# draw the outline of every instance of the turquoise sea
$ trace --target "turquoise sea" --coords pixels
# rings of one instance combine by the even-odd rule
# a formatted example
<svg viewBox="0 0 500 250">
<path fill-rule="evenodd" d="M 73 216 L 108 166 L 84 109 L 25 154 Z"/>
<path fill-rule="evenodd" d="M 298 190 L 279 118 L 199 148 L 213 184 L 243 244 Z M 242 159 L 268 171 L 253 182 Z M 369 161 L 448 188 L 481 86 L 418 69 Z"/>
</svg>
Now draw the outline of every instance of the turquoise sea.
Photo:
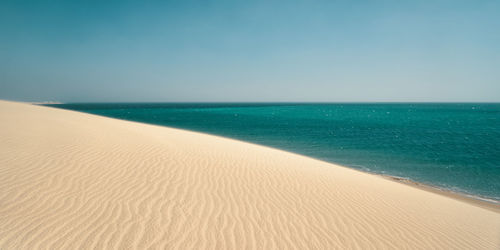
<svg viewBox="0 0 500 250">
<path fill-rule="evenodd" d="M 86 103 L 84 104 L 61 104 L 52 106 L 116 118 L 204 132 L 238 139 L 294 152 L 327 161 L 370 172 L 401 177 L 455 191 L 500 201 L 500 104 L 475 104 L 471 103 L 439 104 L 413 104 L 409 103 L 393 104 L 351 104 L 255 103 L 116 103 L 110 104 Z"/>
</svg>

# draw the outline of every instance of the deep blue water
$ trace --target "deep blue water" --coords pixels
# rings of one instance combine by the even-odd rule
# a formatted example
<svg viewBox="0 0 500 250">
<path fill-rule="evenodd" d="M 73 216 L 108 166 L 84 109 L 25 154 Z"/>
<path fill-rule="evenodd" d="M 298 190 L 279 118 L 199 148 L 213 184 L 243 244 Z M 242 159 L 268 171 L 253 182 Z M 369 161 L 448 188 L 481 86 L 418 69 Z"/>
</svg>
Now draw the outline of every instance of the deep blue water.
<svg viewBox="0 0 500 250">
<path fill-rule="evenodd" d="M 278 148 L 367 171 L 408 178 L 412 180 L 452 190 L 500 200 L 500 104 L 290 104 L 201 104 L 145 103 L 139 104 L 65 104 L 52 106 L 122 119 L 199 131 L 233 138 Z"/>
</svg>

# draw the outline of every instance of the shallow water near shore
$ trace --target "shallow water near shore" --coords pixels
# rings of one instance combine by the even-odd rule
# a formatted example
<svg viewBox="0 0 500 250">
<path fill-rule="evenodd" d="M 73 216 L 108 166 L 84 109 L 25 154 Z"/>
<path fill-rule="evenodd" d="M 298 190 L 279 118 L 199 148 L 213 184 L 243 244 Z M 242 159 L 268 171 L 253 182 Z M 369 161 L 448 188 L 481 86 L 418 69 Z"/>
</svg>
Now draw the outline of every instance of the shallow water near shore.
<svg viewBox="0 0 500 250">
<path fill-rule="evenodd" d="M 500 104 L 476 104 L 472 103 L 440 104 L 318 104 L 274 103 L 112 103 L 108 104 L 92 103 L 83 104 L 59 104 L 51 106 L 116 118 L 185 129 L 219 135 L 277 148 L 366 171 L 387 175 L 397 176 L 446 189 L 496 200 L 500 200 Z"/>
</svg>

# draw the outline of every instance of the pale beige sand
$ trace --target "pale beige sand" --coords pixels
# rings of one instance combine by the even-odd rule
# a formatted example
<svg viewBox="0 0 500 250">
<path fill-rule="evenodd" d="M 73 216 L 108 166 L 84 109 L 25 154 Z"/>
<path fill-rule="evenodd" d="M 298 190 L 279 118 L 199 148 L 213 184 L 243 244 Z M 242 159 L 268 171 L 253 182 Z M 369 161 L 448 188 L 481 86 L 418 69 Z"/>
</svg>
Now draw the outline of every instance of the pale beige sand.
<svg viewBox="0 0 500 250">
<path fill-rule="evenodd" d="M 100 117 L 76 112 L 32 105 L 0 101 L 0 249 L 100 249 L 105 248 L 164 249 L 325 249 L 343 248 L 500 249 L 500 214 L 440 195 L 346 168 L 278 150 L 209 135 Z"/>
</svg>

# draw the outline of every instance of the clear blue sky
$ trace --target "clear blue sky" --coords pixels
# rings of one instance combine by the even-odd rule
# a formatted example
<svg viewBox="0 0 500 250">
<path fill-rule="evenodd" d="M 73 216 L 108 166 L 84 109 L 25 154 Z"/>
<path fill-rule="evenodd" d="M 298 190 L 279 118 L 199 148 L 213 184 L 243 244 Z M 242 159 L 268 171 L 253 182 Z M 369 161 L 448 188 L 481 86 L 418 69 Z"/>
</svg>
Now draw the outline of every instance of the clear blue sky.
<svg viewBox="0 0 500 250">
<path fill-rule="evenodd" d="M 41 1 L 1 0 L 0 5 L 0 98 L 25 101 L 60 101 L 64 102 L 103 101 L 313 101 L 339 102 L 354 101 L 500 101 L 500 1 L 438 1 L 149 1 Z"/>
</svg>

